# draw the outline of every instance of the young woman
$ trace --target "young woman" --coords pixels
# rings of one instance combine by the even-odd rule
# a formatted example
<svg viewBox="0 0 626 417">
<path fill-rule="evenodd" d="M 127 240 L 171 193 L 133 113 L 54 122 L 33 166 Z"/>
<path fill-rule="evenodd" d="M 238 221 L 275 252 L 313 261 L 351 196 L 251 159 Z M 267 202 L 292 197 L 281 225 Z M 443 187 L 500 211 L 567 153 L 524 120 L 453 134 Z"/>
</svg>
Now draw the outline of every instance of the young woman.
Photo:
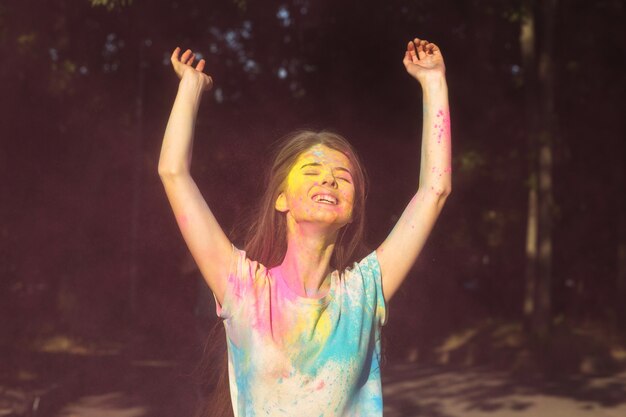
<svg viewBox="0 0 626 417">
<path fill-rule="evenodd" d="M 298 131 L 286 138 L 272 165 L 266 191 L 243 251 L 234 247 L 219 225 L 190 175 L 190 166 L 194 125 L 202 93 L 212 87 L 212 79 L 203 72 L 206 61 L 200 60 L 194 68 L 194 55 L 188 50 L 181 55 L 177 47 L 172 56 L 173 67 L 181 81 L 164 137 L 159 164 L 159 173 L 183 236 L 217 302 L 217 313 L 223 318 L 227 336 L 230 389 L 234 416 L 382 416 L 382 399 L 380 375 L 380 330 L 386 319 L 386 305 L 402 283 L 419 254 L 451 190 L 450 122 L 443 56 L 435 44 L 416 38 L 408 43 L 403 62 L 408 73 L 420 83 L 423 91 L 423 128 L 419 187 L 391 233 L 377 249 L 361 260 L 359 252 L 364 224 L 365 176 L 357 155 L 347 141 L 337 134 L 326 132 Z"/>
</svg>

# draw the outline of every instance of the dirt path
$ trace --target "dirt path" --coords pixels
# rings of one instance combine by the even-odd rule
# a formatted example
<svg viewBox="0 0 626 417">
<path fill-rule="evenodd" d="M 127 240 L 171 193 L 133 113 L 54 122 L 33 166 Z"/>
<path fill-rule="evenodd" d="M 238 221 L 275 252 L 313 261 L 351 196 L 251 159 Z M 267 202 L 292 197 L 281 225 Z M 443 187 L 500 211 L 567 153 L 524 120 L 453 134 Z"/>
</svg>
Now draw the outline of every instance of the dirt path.
<svg viewBox="0 0 626 417">
<path fill-rule="evenodd" d="M 603 378 L 574 378 L 551 381 L 537 378 L 531 379 L 514 378 L 506 374 L 486 370 L 448 369 L 441 367 L 418 367 L 407 364 L 399 364 L 388 368 L 383 380 L 385 407 L 385 417 L 413 416 L 436 417 L 561 417 L 619 417 L 626 417 L 626 373 Z"/>
<path fill-rule="evenodd" d="M 608 377 L 582 378 L 573 378 L 554 381 L 514 378 L 503 373 L 476 369 L 471 370 L 398 364 L 389 366 L 385 371 L 383 380 L 385 405 L 385 417 L 416 416 L 431 417 L 626 417 L 626 372 Z M 62 408 L 54 417 L 138 417 L 151 416 L 186 417 L 173 398 L 181 393 L 174 370 L 164 364 L 159 368 L 159 364 L 145 365 L 127 371 L 121 379 L 108 390 L 100 383 L 101 390 L 86 394 Z M 111 373 L 104 372 L 101 383 L 111 379 Z"/>
</svg>

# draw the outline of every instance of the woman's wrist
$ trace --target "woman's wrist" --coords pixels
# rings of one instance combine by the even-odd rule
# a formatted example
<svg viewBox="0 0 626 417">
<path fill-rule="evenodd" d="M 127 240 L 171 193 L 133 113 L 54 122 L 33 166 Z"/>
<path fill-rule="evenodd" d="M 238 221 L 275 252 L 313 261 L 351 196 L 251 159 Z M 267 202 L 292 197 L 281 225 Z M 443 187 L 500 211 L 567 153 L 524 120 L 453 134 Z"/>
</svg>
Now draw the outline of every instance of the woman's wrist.
<svg viewBox="0 0 626 417">
<path fill-rule="evenodd" d="M 200 94 L 204 91 L 205 87 L 203 83 L 203 80 L 199 77 L 194 76 L 190 71 L 186 71 L 183 75 L 180 81 L 179 85 L 179 89 L 195 93 L 196 94 Z"/>
<path fill-rule="evenodd" d="M 448 91 L 445 76 L 441 75 L 443 76 L 437 77 L 431 77 L 426 81 L 419 81 L 422 88 L 423 98 L 425 101 L 429 101 L 433 100 L 438 101 L 438 97 L 439 98 L 447 97 Z"/>
<path fill-rule="evenodd" d="M 429 75 L 423 79 L 418 80 L 424 92 L 435 92 L 447 89 L 447 86 L 445 74 L 439 73 Z"/>
<path fill-rule="evenodd" d="M 183 76 L 179 83 L 178 94 L 179 97 L 183 98 L 184 101 L 195 103 L 196 106 L 198 106 L 205 88 L 200 80 L 194 79 L 196 77 L 189 77 Z"/>
</svg>

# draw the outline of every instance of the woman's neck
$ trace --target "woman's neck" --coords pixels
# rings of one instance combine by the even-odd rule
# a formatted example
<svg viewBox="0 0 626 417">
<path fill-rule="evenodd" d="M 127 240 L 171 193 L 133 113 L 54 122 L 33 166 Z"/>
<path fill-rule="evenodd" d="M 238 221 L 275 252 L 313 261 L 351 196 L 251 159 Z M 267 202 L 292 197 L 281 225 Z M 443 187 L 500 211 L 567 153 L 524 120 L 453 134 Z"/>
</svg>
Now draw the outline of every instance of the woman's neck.
<svg viewBox="0 0 626 417">
<path fill-rule="evenodd" d="M 320 230 L 314 227 L 298 226 L 289 228 L 286 256 L 279 267 L 283 278 L 292 289 L 301 296 L 310 297 L 315 297 L 327 293 L 330 283 L 328 278 L 330 271 L 330 262 L 334 249 L 337 231 Z"/>
</svg>

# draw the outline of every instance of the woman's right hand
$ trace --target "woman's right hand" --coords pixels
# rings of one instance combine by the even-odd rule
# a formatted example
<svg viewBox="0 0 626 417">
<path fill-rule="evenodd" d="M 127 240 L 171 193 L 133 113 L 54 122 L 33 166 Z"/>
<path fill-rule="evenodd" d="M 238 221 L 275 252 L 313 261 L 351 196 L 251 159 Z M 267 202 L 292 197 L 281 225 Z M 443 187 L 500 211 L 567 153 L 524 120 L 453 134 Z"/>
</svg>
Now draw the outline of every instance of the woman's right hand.
<svg viewBox="0 0 626 417">
<path fill-rule="evenodd" d="M 191 78 L 195 81 L 201 84 L 203 92 L 211 89 L 213 85 L 213 81 L 211 77 L 203 72 L 205 65 L 205 60 L 201 59 L 197 64 L 195 68 L 192 66 L 195 59 L 195 56 L 190 49 L 186 50 L 180 57 L 181 48 L 177 47 L 173 52 L 171 59 L 173 68 L 179 79 L 187 78 Z"/>
</svg>

